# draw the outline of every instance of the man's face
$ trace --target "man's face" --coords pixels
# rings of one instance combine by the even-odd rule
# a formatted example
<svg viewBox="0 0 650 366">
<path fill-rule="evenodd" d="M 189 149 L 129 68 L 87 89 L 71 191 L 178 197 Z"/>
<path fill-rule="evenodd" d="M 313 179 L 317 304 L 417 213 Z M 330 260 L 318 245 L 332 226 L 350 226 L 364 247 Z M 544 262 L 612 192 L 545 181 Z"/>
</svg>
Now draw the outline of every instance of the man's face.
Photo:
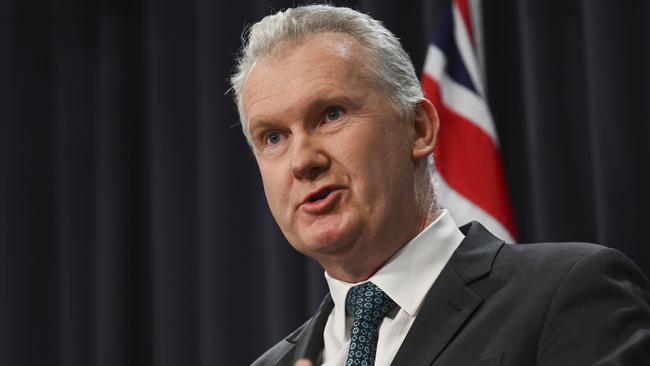
<svg viewBox="0 0 650 366">
<path fill-rule="evenodd" d="M 338 263 L 370 258 L 405 239 L 414 224 L 415 201 L 414 160 L 412 156 L 414 133 L 408 121 L 402 120 L 395 108 L 366 75 L 366 58 L 359 43 L 347 35 L 335 33 L 324 33 L 308 37 L 298 46 L 279 54 L 260 58 L 252 68 L 242 90 L 243 111 L 246 118 L 270 209 L 285 236 L 295 249 L 314 258 L 327 268 Z"/>
</svg>

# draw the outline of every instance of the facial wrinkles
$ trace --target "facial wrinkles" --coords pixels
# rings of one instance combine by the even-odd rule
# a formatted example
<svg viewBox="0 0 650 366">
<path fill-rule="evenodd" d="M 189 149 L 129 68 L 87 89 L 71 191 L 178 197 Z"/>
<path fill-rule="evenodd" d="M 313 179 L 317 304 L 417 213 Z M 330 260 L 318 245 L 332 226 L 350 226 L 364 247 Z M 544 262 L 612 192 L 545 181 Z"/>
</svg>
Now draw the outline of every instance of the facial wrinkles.
<svg viewBox="0 0 650 366">
<path fill-rule="evenodd" d="M 325 103 L 328 99 L 333 101 L 347 99 L 345 107 L 348 114 L 353 114 L 357 117 L 364 118 L 363 114 L 359 114 L 358 108 L 366 104 L 366 100 L 370 96 L 364 85 L 341 85 L 332 81 L 328 75 L 314 75 L 310 74 L 303 78 L 295 77 L 289 85 L 277 88 L 278 83 L 273 81 L 260 87 L 265 92 L 260 92 L 247 94 L 247 100 L 251 101 L 247 105 L 247 111 L 256 111 L 251 115 L 249 128 L 253 136 L 257 120 L 265 120 L 269 122 L 285 124 L 303 121 L 313 112 L 313 103 L 320 102 Z M 282 103 L 287 100 L 292 100 L 292 103 Z M 277 107 L 284 105 L 283 110 Z M 272 64 L 268 67 L 272 70 Z M 323 104 L 322 108 L 328 106 Z"/>
</svg>

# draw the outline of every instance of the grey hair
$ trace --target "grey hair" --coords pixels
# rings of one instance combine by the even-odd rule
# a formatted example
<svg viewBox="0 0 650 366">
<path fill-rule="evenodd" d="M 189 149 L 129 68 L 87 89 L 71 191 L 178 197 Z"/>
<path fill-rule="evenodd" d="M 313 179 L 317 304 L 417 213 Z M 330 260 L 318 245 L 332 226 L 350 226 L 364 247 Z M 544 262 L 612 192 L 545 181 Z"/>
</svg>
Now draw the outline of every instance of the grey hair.
<svg viewBox="0 0 650 366">
<path fill-rule="evenodd" d="M 370 60 L 369 75 L 389 99 L 403 118 L 412 116 L 418 103 L 424 96 L 412 63 L 408 55 L 402 47 L 397 37 L 379 22 L 367 15 L 348 8 L 325 5 L 309 5 L 289 9 L 267 16 L 244 32 L 243 39 L 244 44 L 237 60 L 236 70 L 230 79 L 244 134 L 250 144 L 248 125 L 243 112 L 241 93 L 243 85 L 252 67 L 257 59 L 277 51 L 280 46 L 297 44 L 308 35 L 329 32 L 345 33 L 356 39 L 364 48 Z"/>
<path fill-rule="evenodd" d="M 410 58 L 399 42 L 398 38 L 378 21 L 368 15 L 349 8 L 326 5 L 308 5 L 289 9 L 267 16 L 243 32 L 243 46 L 237 59 L 236 70 L 230 79 L 232 92 L 238 109 L 243 132 L 249 144 L 253 147 L 248 129 L 248 125 L 243 110 L 241 92 L 246 79 L 255 62 L 262 56 L 273 55 L 296 46 L 309 35 L 329 32 L 346 34 L 357 40 L 363 47 L 370 64 L 366 69 L 370 80 L 374 82 L 386 96 L 404 120 L 415 115 L 420 101 L 424 96 L 414 68 Z M 420 202 L 430 205 L 426 209 L 430 215 L 437 215 L 439 208 L 435 192 L 435 167 L 432 154 L 423 161 L 426 182 L 419 187 Z"/>
</svg>

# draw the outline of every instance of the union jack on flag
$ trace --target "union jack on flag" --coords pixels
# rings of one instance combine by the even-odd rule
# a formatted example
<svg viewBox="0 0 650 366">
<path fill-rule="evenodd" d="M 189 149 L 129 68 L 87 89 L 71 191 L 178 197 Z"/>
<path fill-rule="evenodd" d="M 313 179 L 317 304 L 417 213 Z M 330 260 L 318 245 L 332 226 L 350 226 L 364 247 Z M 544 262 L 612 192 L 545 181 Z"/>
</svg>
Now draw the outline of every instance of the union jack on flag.
<svg viewBox="0 0 650 366">
<path fill-rule="evenodd" d="M 505 182 L 495 127 L 485 99 L 485 92 L 478 60 L 476 41 L 467 0 L 453 0 L 443 18 L 433 42 L 428 48 L 421 82 L 426 96 L 436 107 L 441 122 L 434 154 L 437 168 L 438 199 L 460 225 L 473 220 L 479 221 L 494 234 L 507 241 L 514 242 L 516 235 L 514 222 Z"/>
</svg>

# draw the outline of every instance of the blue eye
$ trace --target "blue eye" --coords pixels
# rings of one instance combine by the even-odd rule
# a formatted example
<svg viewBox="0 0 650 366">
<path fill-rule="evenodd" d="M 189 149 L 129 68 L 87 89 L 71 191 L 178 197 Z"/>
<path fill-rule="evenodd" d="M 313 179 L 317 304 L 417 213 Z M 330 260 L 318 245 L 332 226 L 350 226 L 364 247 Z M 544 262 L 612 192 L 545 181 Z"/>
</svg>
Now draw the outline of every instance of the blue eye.
<svg viewBox="0 0 650 366">
<path fill-rule="evenodd" d="M 281 134 L 277 132 L 272 132 L 268 134 L 266 138 L 266 141 L 268 144 L 275 145 L 279 143 L 281 139 Z"/>
<path fill-rule="evenodd" d="M 331 108 L 326 111 L 325 118 L 328 121 L 333 121 L 338 119 L 342 117 L 343 112 L 340 108 L 336 107 L 335 108 Z"/>
</svg>

